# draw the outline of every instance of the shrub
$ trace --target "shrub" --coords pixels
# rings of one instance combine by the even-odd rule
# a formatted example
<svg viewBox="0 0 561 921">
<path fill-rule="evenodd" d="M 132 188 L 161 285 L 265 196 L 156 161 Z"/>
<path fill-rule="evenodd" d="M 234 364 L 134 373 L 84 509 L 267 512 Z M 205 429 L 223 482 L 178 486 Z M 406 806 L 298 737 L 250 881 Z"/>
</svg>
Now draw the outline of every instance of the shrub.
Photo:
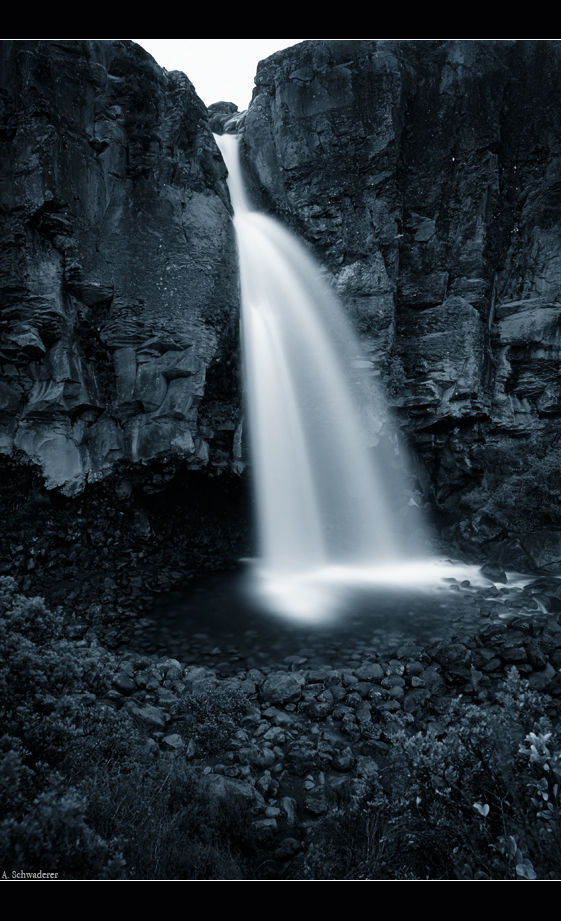
<svg viewBox="0 0 561 921">
<path fill-rule="evenodd" d="M 505 473 L 499 462 L 497 471 L 489 473 L 481 487 L 471 492 L 465 499 L 465 506 L 472 512 L 486 513 L 508 533 L 523 536 L 544 528 L 559 529 L 561 525 L 561 493 L 560 488 L 561 446 L 558 442 L 546 454 L 529 451 L 525 462 L 526 470 Z"/>
<path fill-rule="evenodd" d="M 461 698 L 451 703 L 442 720 L 444 726 L 438 734 L 429 730 L 411 734 L 402 728 L 391 733 L 391 749 L 385 765 L 366 791 L 352 797 L 346 810 L 335 808 L 315 829 L 304 873 L 309 876 L 324 870 L 319 878 L 464 879 L 556 879 L 561 853 L 559 782 L 561 775 L 561 736 L 542 714 L 548 697 L 535 693 L 513 668 L 495 703 L 478 706 L 464 704 Z"/>
<path fill-rule="evenodd" d="M 195 742 L 201 753 L 212 754 L 225 748 L 239 726 L 241 721 L 249 709 L 249 700 L 243 692 L 235 690 L 227 690 L 219 687 L 211 689 L 196 689 L 185 695 L 174 715 L 181 719 L 180 730 Z"/>
<path fill-rule="evenodd" d="M 89 823 L 104 837 L 112 837 L 118 829 L 123 841 L 123 852 L 130 877 L 137 879 L 243 879 L 251 876 L 250 865 L 256 851 L 253 839 L 251 811 L 247 804 L 214 800 L 205 794 L 194 771 L 188 768 L 181 756 L 174 756 L 169 760 L 144 756 L 136 752 L 135 759 L 106 771 L 100 770 L 87 781 Z"/>
<path fill-rule="evenodd" d="M 217 802 L 208 796 L 180 755 L 164 754 L 147 741 L 126 710 L 116 711 L 98 696 L 110 687 L 117 663 L 113 656 L 67 641 L 63 635 L 64 623 L 61 613 L 50 611 L 41 599 L 28 599 L 18 594 L 12 579 L 0 579 L 0 712 L 5 733 L 0 743 L 0 849 L 7 864 L 28 871 L 60 872 L 61 878 L 234 879 L 255 877 L 251 811 L 247 804 Z M 246 711 L 248 701 L 240 692 L 207 691 L 188 694 L 183 712 L 202 749 L 215 751 L 227 743 Z"/>
<path fill-rule="evenodd" d="M 30 805 L 24 816 L 18 820 L 10 818 L 0 824 L 0 850 L 6 864 L 19 868 L 28 868 L 35 872 L 39 869 L 45 872 L 58 871 L 63 878 L 90 879 L 122 878 L 125 863 L 120 852 L 117 842 L 106 842 L 89 827 L 85 819 L 86 801 L 74 790 L 51 789 L 39 795 Z"/>
</svg>

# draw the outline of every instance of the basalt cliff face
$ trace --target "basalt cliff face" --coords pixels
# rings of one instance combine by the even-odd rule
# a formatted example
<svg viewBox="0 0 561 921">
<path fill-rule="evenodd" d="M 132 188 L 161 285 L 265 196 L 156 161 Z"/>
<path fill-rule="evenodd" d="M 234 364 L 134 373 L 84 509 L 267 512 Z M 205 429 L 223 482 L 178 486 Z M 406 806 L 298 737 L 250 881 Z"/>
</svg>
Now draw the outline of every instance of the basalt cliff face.
<svg viewBox="0 0 561 921">
<path fill-rule="evenodd" d="M 238 364 L 238 277 L 225 168 L 210 129 L 241 131 L 246 170 L 256 202 L 296 230 L 318 255 L 360 334 L 373 376 L 383 382 L 406 442 L 413 447 L 424 494 L 439 511 L 442 534 L 462 551 L 475 545 L 503 561 L 542 565 L 561 560 L 561 343 L 561 46 L 558 42 L 476 41 L 306 41 L 260 63 L 253 100 L 245 115 L 223 103 L 206 110 L 185 74 L 166 72 L 131 41 L 5 41 L 0 44 L 0 288 L 0 450 L 10 467 L 38 471 L 50 494 L 74 496 L 96 481 L 113 482 L 109 493 L 123 502 L 134 483 L 144 495 L 180 476 L 184 488 L 193 471 L 240 471 L 242 434 Z"/>
<path fill-rule="evenodd" d="M 174 459 L 191 467 L 221 470 L 235 462 L 234 436 L 240 421 L 236 368 L 238 300 L 236 256 L 224 166 L 208 125 L 208 113 L 185 74 L 164 72 L 141 47 L 128 41 L 4 41 L 0 43 L 0 206 L 1 212 L 0 311 L 0 451 L 39 467 L 46 486 L 71 495 L 123 465 L 137 466 L 155 458 Z"/>
<path fill-rule="evenodd" d="M 245 160 L 257 200 L 304 236 L 326 267 L 362 339 L 374 375 L 383 379 L 404 433 L 420 457 L 447 535 L 462 544 L 492 545 L 496 555 L 544 564 L 561 559 L 559 495 L 561 391 L 560 363 L 561 293 L 561 46 L 558 42 L 508 41 L 317 41 L 305 42 L 261 62 L 243 130 Z"/>
</svg>

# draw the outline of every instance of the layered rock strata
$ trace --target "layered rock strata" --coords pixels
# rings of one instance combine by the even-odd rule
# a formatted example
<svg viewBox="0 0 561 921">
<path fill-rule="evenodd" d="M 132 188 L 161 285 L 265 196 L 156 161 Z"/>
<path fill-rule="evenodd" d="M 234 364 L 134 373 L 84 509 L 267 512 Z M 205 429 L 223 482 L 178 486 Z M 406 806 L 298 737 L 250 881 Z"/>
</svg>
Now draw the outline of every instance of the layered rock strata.
<svg viewBox="0 0 561 921">
<path fill-rule="evenodd" d="M 361 337 L 374 376 L 383 378 L 405 433 L 423 461 L 437 506 L 448 513 L 451 535 L 481 542 L 520 535 L 538 564 L 561 558 L 557 534 L 561 521 L 552 501 L 560 430 L 561 208 L 561 45 L 554 41 L 306 41 L 260 63 L 253 98 L 244 122 L 245 157 L 257 201 L 300 232 L 328 270 Z M 542 465 L 538 478 L 547 488 L 534 510 L 521 478 Z M 525 523 L 515 521 L 512 510 L 520 498 L 526 503 Z M 509 483 L 512 495 L 492 496 Z"/>
<path fill-rule="evenodd" d="M 208 113 L 185 74 L 164 72 L 141 47 L 125 41 L 3 41 L 0 48 L 2 77 L 0 130 L 1 190 L 0 450 L 40 465 L 47 488 L 57 487 L 70 496 L 124 462 L 138 464 L 157 458 L 176 457 L 197 468 L 210 463 L 221 470 L 233 460 L 232 440 L 239 423 L 235 358 L 237 331 L 237 269 L 224 166 L 208 125 Z"/>
<path fill-rule="evenodd" d="M 259 65 L 253 101 L 245 114 L 226 102 L 205 109 L 185 74 L 164 72 L 140 47 L 126 41 L 6 41 L 1 44 L 1 181 L 0 451 L 40 467 L 46 485 L 71 495 L 125 464 L 136 466 L 155 460 L 216 471 L 241 469 L 241 419 L 237 359 L 237 268 L 225 170 L 210 129 L 243 131 L 245 160 L 257 204 L 271 210 L 301 234 L 322 261 L 361 336 L 370 375 L 384 383 L 405 436 L 419 459 L 418 474 L 439 510 L 447 539 L 494 548 L 501 562 L 548 564 L 561 560 L 559 327 L 560 319 L 561 46 L 555 41 L 310 41 L 276 54 Z"/>
</svg>

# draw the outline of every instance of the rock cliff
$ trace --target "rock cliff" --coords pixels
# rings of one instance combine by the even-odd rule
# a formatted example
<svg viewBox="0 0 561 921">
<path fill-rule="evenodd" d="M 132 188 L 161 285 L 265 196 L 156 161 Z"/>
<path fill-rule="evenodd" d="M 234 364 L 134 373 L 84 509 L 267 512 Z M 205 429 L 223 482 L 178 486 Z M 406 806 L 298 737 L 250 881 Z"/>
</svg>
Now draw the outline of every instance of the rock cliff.
<svg viewBox="0 0 561 921">
<path fill-rule="evenodd" d="M 438 512 L 443 534 L 463 552 L 475 543 L 504 562 L 547 564 L 561 560 L 561 375 L 561 43 L 554 41 L 307 41 L 260 62 L 252 104 L 245 114 L 226 102 L 205 108 L 185 74 L 164 72 L 139 46 L 123 41 L 31 41 L 0 42 L 0 450 L 13 464 L 40 470 L 46 488 L 72 496 L 117 470 L 138 470 L 154 461 L 166 464 L 166 482 L 176 469 L 241 470 L 241 418 L 238 373 L 238 290 L 236 256 L 224 166 L 210 129 L 242 131 L 245 163 L 256 201 L 301 234 L 323 263 L 361 336 L 372 375 L 383 382 L 404 436 L 419 458 L 418 475 Z"/>
<path fill-rule="evenodd" d="M 313 41 L 289 48 L 260 63 L 252 102 L 243 120 L 245 160 L 257 200 L 303 235 L 327 268 L 363 341 L 373 372 L 385 382 L 401 426 L 422 460 L 448 536 L 461 542 L 493 544 L 496 553 L 544 564 L 561 559 L 559 490 L 561 263 L 561 44 L 555 41 Z"/>
<path fill-rule="evenodd" d="M 208 113 L 185 74 L 164 72 L 141 47 L 126 41 L 4 41 L 0 43 L 0 207 L 1 211 L 0 302 L 0 451 L 40 466 L 46 486 L 71 495 L 125 463 L 139 464 L 157 457 L 183 459 L 190 467 L 224 469 L 233 459 L 232 440 L 239 421 L 235 355 L 237 344 L 237 270 L 225 169 L 208 124 Z"/>
</svg>

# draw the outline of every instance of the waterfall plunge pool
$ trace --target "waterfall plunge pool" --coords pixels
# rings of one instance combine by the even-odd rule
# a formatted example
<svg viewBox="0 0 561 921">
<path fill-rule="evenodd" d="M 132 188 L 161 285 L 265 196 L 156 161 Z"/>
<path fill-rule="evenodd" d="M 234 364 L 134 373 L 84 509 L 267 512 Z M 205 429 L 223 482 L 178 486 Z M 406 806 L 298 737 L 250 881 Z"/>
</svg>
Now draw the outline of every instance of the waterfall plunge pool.
<svg viewBox="0 0 561 921">
<path fill-rule="evenodd" d="M 448 561 L 426 560 L 399 566 L 397 573 L 386 567 L 350 573 L 341 570 L 296 576 L 286 583 L 269 582 L 258 561 L 242 561 L 237 570 L 199 575 L 185 590 L 158 595 L 149 616 L 144 616 L 130 645 L 138 652 L 170 656 L 184 663 L 211 666 L 224 676 L 251 668 L 328 664 L 334 667 L 352 667 L 379 656 L 388 656 L 406 642 L 425 647 L 440 640 L 448 641 L 455 635 L 469 637 L 491 623 L 504 621 L 516 616 L 534 616 L 543 609 L 524 588 L 536 578 L 509 572 L 507 585 L 495 584 L 481 575 L 478 567 Z"/>
<path fill-rule="evenodd" d="M 426 560 L 411 563 L 402 551 L 406 535 L 397 536 L 387 493 L 395 472 L 379 462 L 371 449 L 382 439 L 395 441 L 383 395 L 377 386 L 374 351 L 367 359 L 339 301 L 305 246 L 272 218 L 252 211 L 245 192 L 235 137 L 216 138 L 227 164 L 239 254 L 242 310 L 241 335 L 260 548 L 260 560 L 245 562 L 241 572 L 200 577 L 188 591 L 157 600 L 153 618 L 145 618 L 136 637 L 146 652 L 159 652 L 186 662 L 213 664 L 224 674 L 247 667 L 315 662 L 343 666 L 369 655 L 384 654 L 408 641 L 422 645 L 460 633 L 472 633 L 490 617 L 510 616 L 506 598 L 522 589 L 521 578 L 511 578 L 507 589 L 483 579 L 477 568 Z"/>
</svg>

